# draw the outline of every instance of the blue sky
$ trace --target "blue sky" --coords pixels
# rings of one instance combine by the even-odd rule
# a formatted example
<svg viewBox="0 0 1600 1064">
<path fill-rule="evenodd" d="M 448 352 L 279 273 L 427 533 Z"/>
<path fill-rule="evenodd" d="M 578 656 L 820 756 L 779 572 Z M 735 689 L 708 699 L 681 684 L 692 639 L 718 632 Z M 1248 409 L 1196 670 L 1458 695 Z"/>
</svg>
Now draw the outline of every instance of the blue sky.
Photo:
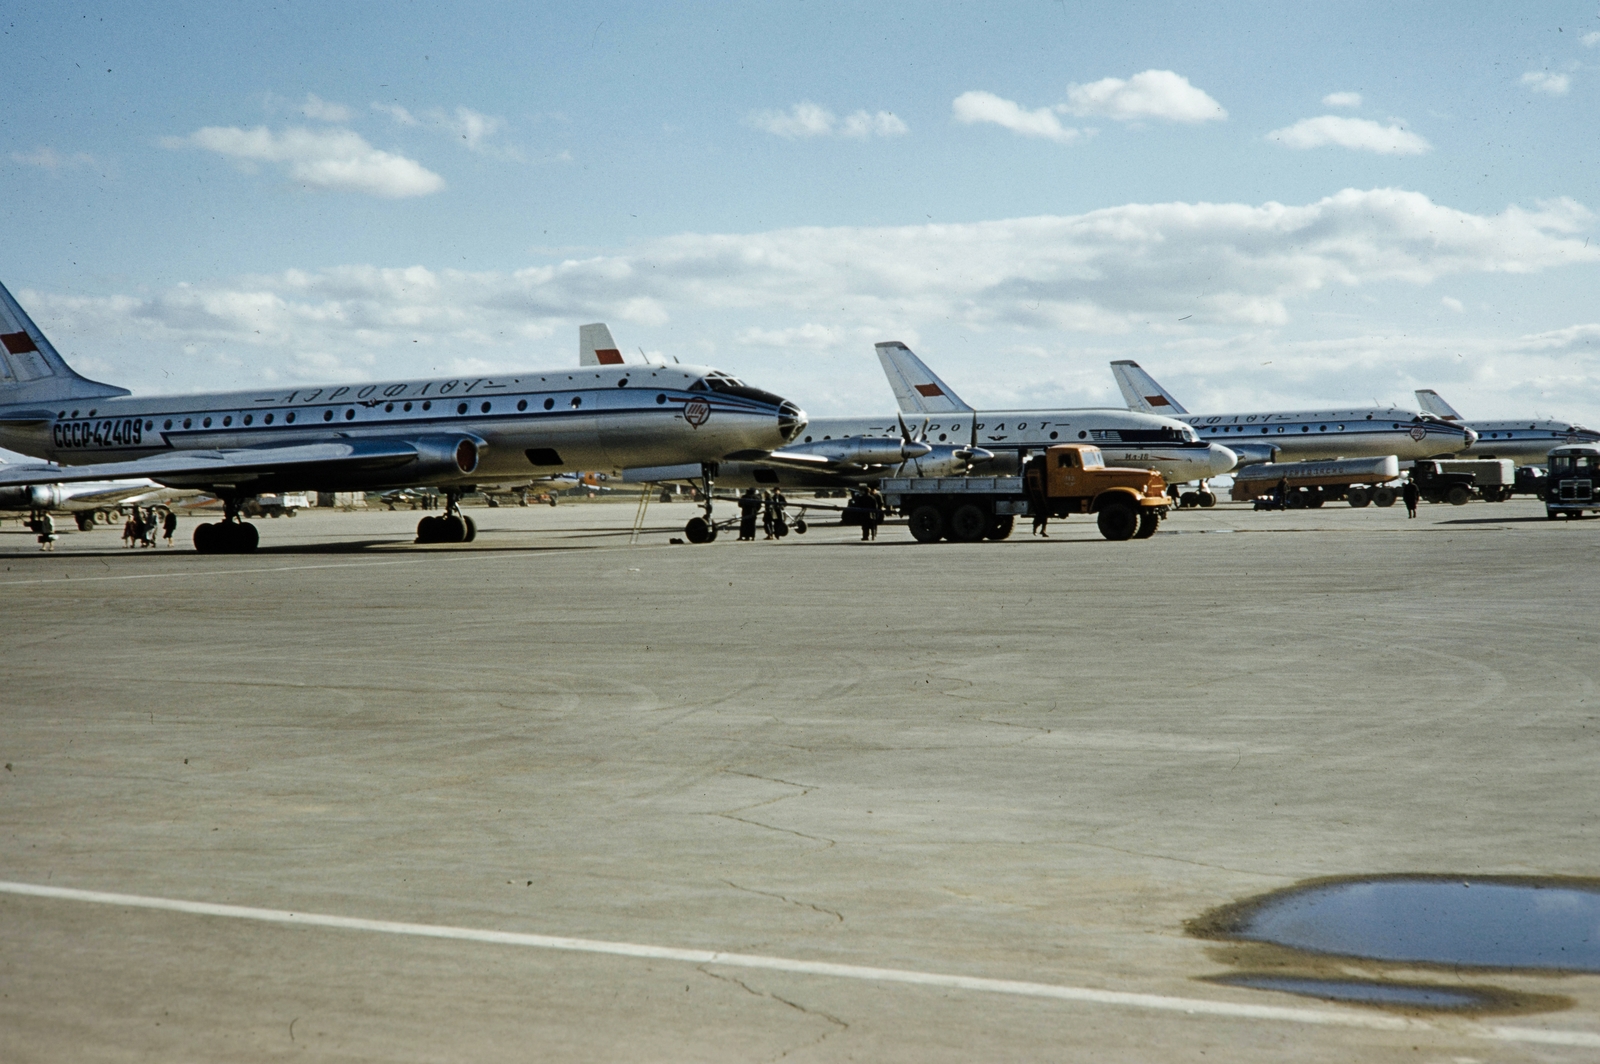
<svg viewBox="0 0 1600 1064">
<path fill-rule="evenodd" d="M 1436 387 L 1469 417 L 1554 414 L 1600 424 L 1599 6 L 1572 4 L 1300 5 L 806 4 L 379 5 L 42 5 L 0 23 L 8 85 L 0 136 L 0 276 L 80 369 L 148 393 L 569 364 L 580 322 L 607 320 L 622 345 L 718 365 L 797 399 L 815 414 L 877 412 L 892 402 L 870 349 L 875 339 L 905 340 L 972 401 L 995 405 L 1117 402 L 1107 360 L 1133 356 L 1197 410 L 1409 398 L 1412 387 Z"/>
</svg>

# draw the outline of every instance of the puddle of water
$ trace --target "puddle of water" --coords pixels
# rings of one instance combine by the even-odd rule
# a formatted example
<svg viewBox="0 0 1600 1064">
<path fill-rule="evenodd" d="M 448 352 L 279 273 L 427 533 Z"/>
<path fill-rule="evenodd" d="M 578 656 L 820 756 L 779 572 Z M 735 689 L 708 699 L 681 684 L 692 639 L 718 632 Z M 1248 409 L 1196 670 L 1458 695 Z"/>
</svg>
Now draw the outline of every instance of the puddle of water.
<svg viewBox="0 0 1600 1064">
<path fill-rule="evenodd" d="M 1203 917 L 1190 928 L 1201 936 L 1266 942 L 1306 951 L 1396 962 L 1413 962 L 1481 968 L 1600 972 L 1600 882 L 1563 878 L 1388 876 L 1344 881 L 1323 881 L 1229 906 Z"/>
<path fill-rule="evenodd" d="M 1245 974 L 1213 977 L 1210 981 L 1224 985 L 1279 991 L 1327 1000 L 1433 1010 L 1477 1010 L 1493 1003 L 1493 995 L 1474 991 L 1425 985 L 1251 974 Z"/>
</svg>

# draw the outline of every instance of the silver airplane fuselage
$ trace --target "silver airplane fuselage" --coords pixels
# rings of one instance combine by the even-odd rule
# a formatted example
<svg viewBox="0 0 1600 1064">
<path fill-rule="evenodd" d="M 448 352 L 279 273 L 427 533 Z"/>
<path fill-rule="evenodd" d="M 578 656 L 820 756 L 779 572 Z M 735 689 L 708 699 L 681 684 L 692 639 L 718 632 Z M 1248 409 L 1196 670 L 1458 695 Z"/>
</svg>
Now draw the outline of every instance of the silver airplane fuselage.
<svg viewBox="0 0 1600 1064">
<path fill-rule="evenodd" d="M 186 451 L 260 450 L 328 442 L 468 438 L 476 442 L 477 461 L 469 473 L 447 468 L 421 478 L 405 467 L 388 474 L 297 473 L 279 486 L 270 476 L 254 478 L 252 490 L 363 490 L 388 486 L 522 483 L 548 474 L 594 470 L 620 471 L 629 466 L 714 461 L 731 454 L 780 448 L 805 426 L 804 412 L 777 396 L 737 383 L 709 368 L 673 364 L 525 373 L 498 377 L 464 377 L 174 396 L 92 398 L 0 409 L 0 446 L 67 466 L 118 462 Z M 170 482 L 200 483 L 204 475 L 186 473 Z"/>
<path fill-rule="evenodd" d="M 1457 456 L 1463 458 L 1509 459 L 1517 465 L 1544 465 L 1551 449 L 1571 444 L 1587 444 L 1600 443 L 1600 432 L 1561 420 L 1538 419 L 1525 421 L 1472 421 L 1463 423 L 1478 434 L 1477 443 Z"/>
<path fill-rule="evenodd" d="M 1477 435 L 1464 426 L 1413 410 L 1391 407 L 1206 415 L 1186 414 L 1174 415 L 1195 429 L 1202 440 L 1218 442 L 1240 452 L 1242 457 L 1262 460 L 1269 448 L 1278 462 L 1395 455 L 1402 461 L 1456 454 L 1472 445 Z"/>
</svg>

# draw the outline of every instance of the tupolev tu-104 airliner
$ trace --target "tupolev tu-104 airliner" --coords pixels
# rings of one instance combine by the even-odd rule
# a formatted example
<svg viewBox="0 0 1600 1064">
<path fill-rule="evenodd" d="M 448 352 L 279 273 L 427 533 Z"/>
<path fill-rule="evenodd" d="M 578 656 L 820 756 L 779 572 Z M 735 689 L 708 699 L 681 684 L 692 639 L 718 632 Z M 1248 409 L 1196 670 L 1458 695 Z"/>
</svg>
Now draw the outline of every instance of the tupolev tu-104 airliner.
<svg viewBox="0 0 1600 1064">
<path fill-rule="evenodd" d="M 417 531 L 421 542 L 460 542 L 471 538 L 476 529 L 458 508 L 462 495 L 485 486 L 514 485 L 569 471 L 699 463 L 709 487 L 719 461 L 763 456 L 779 450 L 805 428 L 806 416 L 797 405 L 711 368 L 676 364 L 605 365 L 514 374 L 145 397 L 82 377 L 71 368 L 6 289 L 0 285 L 0 446 L 59 465 L 0 466 L 0 491 L 22 494 L 43 511 L 60 483 L 146 477 L 166 486 L 213 492 L 225 505 L 224 521 L 199 525 L 193 538 L 199 552 L 246 552 L 258 546 L 257 530 L 239 516 L 243 502 L 259 493 L 280 491 L 359 491 L 428 486 L 446 496 L 445 515 L 424 518 Z"/>
</svg>

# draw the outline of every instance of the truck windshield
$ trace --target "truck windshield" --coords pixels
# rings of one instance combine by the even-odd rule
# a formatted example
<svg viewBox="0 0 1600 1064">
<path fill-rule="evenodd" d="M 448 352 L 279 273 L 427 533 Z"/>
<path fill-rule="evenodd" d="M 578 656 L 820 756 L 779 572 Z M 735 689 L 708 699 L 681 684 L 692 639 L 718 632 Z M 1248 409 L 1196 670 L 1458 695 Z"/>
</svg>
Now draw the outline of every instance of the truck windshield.
<svg viewBox="0 0 1600 1064">
<path fill-rule="evenodd" d="M 1549 458 L 1549 475 L 1554 476 L 1562 476 L 1572 473 L 1572 455 L 1554 455 Z"/>
<path fill-rule="evenodd" d="M 1086 469 L 1104 468 L 1104 461 L 1102 452 L 1097 448 L 1086 448 L 1081 451 L 1082 465 Z"/>
</svg>

